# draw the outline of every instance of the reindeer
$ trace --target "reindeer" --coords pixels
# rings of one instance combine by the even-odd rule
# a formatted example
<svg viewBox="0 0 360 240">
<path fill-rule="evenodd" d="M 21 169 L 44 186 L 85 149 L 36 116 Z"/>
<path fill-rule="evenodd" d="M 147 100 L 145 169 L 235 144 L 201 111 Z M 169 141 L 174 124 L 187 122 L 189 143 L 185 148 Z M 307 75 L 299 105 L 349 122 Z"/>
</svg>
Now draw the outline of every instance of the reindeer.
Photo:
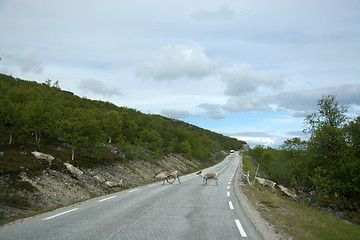
<svg viewBox="0 0 360 240">
<path fill-rule="evenodd" d="M 122 179 L 119 181 L 105 181 L 105 185 L 106 184 L 108 188 L 116 187 L 120 187 L 124 186 L 122 185 L 123 183 Z"/>
<path fill-rule="evenodd" d="M 34 152 L 30 152 L 38 159 L 40 159 L 47 160 L 49 163 L 49 167 L 47 168 L 50 168 L 51 167 L 51 163 L 53 159 L 54 161 L 54 157 L 51 155 L 43 153 L 36 151 L 32 151 Z"/>
<path fill-rule="evenodd" d="M 218 181 L 217 174 L 215 173 L 202 173 L 202 171 L 200 171 L 196 173 L 198 175 L 202 177 L 203 179 L 203 183 L 204 181 L 206 185 L 207 184 L 207 180 L 210 179 L 216 180 L 215 181 L 218 186 Z"/>
<path fill-rule="evenodd" d="M 297 195 L 293 192 L 291 191 L 287 188 L 281 185 L 278 185 L 278 186 L 284 194 L 285 194 L 291 198 L 295 201 L 297 201 Z"/>
<path fill-rule="evenodd" d="M 80 180 L 81 179 L 82 179 L 83 172 L 79 169 L 70 164 L 70 163 L 67 162 L 65 163 L 64 164 L 68 170 Z"/>
<path fill-rule="evenodd" d="M 276 192 L 276 191 L 275 187 L 276 183 L 270 180 L 262 178 L 255 176 L 255 177 L 259 183 L 261 185 L 265 187 L 266 186 L 268 186 L 272 188 L 272 190 Z"/>
<path fill-rule="evenodd" d="M 178 176 L 178 171 L 164 171 L 166 172 L 161 172 L 156 174 L 154 177 L 155 178 L 159 178 L 164 179 L 163 184 L 164 186 L 165 180 L 169 183 L 171 184 L 177 179 L 179 180 L 177 181 L 181 184 L 180 180 Z M 173 181 L 171 182 L 168 181 L 168 178 L 171 177 L 173 178 Z"/>
</svg>

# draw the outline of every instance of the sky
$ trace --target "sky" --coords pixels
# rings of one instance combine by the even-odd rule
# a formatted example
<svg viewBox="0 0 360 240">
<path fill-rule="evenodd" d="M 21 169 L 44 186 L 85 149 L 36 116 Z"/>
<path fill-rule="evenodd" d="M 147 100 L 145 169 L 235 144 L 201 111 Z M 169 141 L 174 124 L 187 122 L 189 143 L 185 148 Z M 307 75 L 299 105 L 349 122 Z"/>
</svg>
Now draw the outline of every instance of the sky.
<svg viewBox="0 0 360 240">
<path fill-rule="evenodd" d="M 111 102 L 120 107 L 133 108 L 147 114 L 157 114 L 181 120 L 215 132 L 247 141 L 250 146 L 260 145 L 278 147 L 287 139 L 298 137 L 305 140 L 309 137 L 302 133 L 305 116 L 317 110 L 317 101 L 327 95 L 335 95 L 339 103 L 347 107 L 349 117 L 360 116 L 360 0 L 199 0 L 195 1 L 183 0 L 105 0 L 0 0 L 0 72 L 22 79 L 43 83 L 47 80 L 59 81 L 60 88 L 86 98 Z"/>
</svg>

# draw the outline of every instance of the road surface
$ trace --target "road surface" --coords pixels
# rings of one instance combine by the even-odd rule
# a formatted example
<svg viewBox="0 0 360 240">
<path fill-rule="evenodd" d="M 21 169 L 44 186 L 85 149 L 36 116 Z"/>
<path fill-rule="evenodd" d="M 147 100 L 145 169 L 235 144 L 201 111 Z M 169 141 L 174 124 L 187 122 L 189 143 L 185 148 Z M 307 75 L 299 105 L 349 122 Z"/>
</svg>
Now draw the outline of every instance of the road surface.
<svg viewBox="0 0 360 240">
<path fill-rule="evenodd" d="M 159 182 L 137 188 L 124 191 L 94 199 L 33 217 L 0 228 L 0 240 L 32 239 L 36 240 L 49 239 L 53 240 L 86 239 L 105 239 L 109 240 L 124 239 L 134 240 L 141 239 L 182 239 L 187 240 L 204 239 L 208 240 L 243 239 L 262 239 L 259 233 L 246 216 L 235 195 L 233 189 L 234 175 L 240 160 L 239 153 L 235 152 L 227 157 L 219 164 L 203 171 L 204 172 L 217 172 L 219 181 L 217 186 L 213 180 L 209 180 L 206 186 L 201 177 L 195 174 L 191 174 L 180 177 L 181 183 L 175 182 L 171 184 Z"/>
</svg>

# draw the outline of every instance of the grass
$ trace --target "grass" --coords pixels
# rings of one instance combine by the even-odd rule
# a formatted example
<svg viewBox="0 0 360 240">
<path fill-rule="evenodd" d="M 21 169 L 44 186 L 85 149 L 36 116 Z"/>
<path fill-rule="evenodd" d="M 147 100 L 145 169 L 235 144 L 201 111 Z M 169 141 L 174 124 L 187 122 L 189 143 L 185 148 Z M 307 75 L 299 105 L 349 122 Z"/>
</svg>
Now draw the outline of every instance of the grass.
<svg viewBox="0 0 360 240">
<path fill-rule="evenodd" d="M 360 239 L 360 226 L 355 224 L 350 223 L 320 211 L 312 207 L 308 207 L 306 203 L 293 201 L 289 198 L 282 195 L 280 191 L 275 193 L 269 188 L 263 188 L 256 182 L 255 186 L 244 185 L 243 189 L 244 193 L 252 204 L 261 214 L 264 219 L 273 225 L 274 225 L 277 230 L 295 239 L 304 239 L 308 240 L 317 239 L 332 239 L 336 240 L 341 239 Z M 251 159 L 245 156 L 243 160 L 244 164 L 244 172 L 250 171 L 250 177 L 253 177 L 257 167 L 257 164 Z"/>
</svg>

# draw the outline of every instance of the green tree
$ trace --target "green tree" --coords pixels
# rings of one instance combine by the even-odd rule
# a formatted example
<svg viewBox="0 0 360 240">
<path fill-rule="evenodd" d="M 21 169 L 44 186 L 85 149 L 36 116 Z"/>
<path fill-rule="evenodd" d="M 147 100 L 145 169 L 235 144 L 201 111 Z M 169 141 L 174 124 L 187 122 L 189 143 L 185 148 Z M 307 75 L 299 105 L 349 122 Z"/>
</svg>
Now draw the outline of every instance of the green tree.
<svg viewBox="0 0 360 240">
<path fill-rule="evenodd" d="M 190 158 L 191 158 L 192 152 L 191 144 L 190 144 L 188 140 L 183 140 L 185 141 L 180 142 L 178 146 L 178 152 L 182 153 L 185 157 Z"/>
<path fill-rule="evenodd" d="M 110 144 L 113 140 L 118 141 L 121 139 L 122 129 L 123 122 L 121 114 L 117 111 L 113 110 L 108 110 L 110 111 L 105 112 L 103 116 L 101 118 L 101 125 L 104 132 L 108 139 L 108 141 Z"/>
<path fill-rule="evenodd" d="M 60 116 L 60 112 L 55 100 L 56 96 L 59 91 L 59 86 L 57 81 L 52 85 L 51 80 L 47 80 L 45 84 L 29 90 L 32 98 L 27 101 L 24 113 L 26 119 L 27 129 L 32 132 L 35 136 L 36 143 L 40 145 L 41 136 L 45 134 L 50 135 L 55 133 L 56 123 Z"/>
<path fill-rule="evenodd" d="M 160 155 L 164 152 L 162 150 L 163 144 L 163 140 L 160 135 L 159 132 L 153 129 L 145 129 L 140 133 L 140 137 L 142 141 L 147 147 L 150 150 Z"/>
<path fill-rule="evenodd" d="M 9 144 L 13 143 L 12 142 L 13 138 L 18 137 L 25 135 L 28 131 L 24 114 L 26 111 L 26 105 L 30 97 L 32 97 L 28 89 L 21 87 L 19 88 L 13 88 L 9 89 L 6 95 L 0 101 L 0 114 L 1 124 L 4 129 L 10 130 Z"/>
<path fill-rule="evenodd" d="M 306 133 L 313 134 L 324 126 L 328 126 L 336 128 L 340 128 L 345 124 L 347 119 L 345 114 L 347 110 L 344 106 L 339 104 L 334 95 L 327 95 L 329 96 L 324 96 L 319 100 L 317 104 L 319 107 L 317 111 L 311 114 L 306 117 L 304 122 L 305 126 L 304 132 Z"/>
<path fill-rule="evenodd" d="M 360 212 L 360 207 L 359 203 L 360 199 L 360 115 L 355 120 L 346 125 L 345 129 L 349 148 L 345 155 L 346 160 L 344 165 L 341 167 L 340 171 L 344 179 L 343 190 L 344 190 L 343 194 L 352 204 L 357 211 Z M 357 201 L 358 203 L 354 202 Z"/>
<path fill-rule="evenodd" d="M 345 115 L 347 109 L 338 103 L 334 96 L 330 95 L 324 97 L 317 102 L 319 107 L 318 111 L 306 117 L 305 122 L 305 132 L 310 133 L 311 135 L 308 146 L 309 151 L 313 162 L 313 167 L 317 170 L 314 174 L 313 181 L 314 186 L 319 190 L 325 191 L 328 193 L 336 193 L 341 191 L 342 183 L 344 179 L 341 172 L 341 168 L 346 164 L 344 154 L 347 150 L 346 140 L 343 128 L 345 125 L 347 119 Z M 324 181 L 320 181 L 322 177 Z"/>
<path fill-rule="evenodd" d="M 295 138 L 284 141 L 283 145 L 279 146 L 283 157 L 288 163 L 289 167 L 286 171 L 287 173 L 291 172 L 290 179 L 290 185 L 303 192 L 309 191 L 311 187 L 311 182 L 309 177 L 312 175 L 313 171 L 312 160 L 308 157 L 307 146 L 307 142 L 303 141 L 299 138 Z"/>
<path fill-rule="evenodd" d="M 93 110 L 78 108 L 76 109 L 68 109 L 66 114 L 59 123 L 60 134 L 62 139 L 66 142 L 70 142 L 72 149 L 72 160 L 74 160 L 74 155 L 75 151 L 82 152 L 96 152 L 96 147 L 104 141 L 105 136 L 100 127 L 99 121 L 96 118 L 96 114 Z"/>
</svg>

